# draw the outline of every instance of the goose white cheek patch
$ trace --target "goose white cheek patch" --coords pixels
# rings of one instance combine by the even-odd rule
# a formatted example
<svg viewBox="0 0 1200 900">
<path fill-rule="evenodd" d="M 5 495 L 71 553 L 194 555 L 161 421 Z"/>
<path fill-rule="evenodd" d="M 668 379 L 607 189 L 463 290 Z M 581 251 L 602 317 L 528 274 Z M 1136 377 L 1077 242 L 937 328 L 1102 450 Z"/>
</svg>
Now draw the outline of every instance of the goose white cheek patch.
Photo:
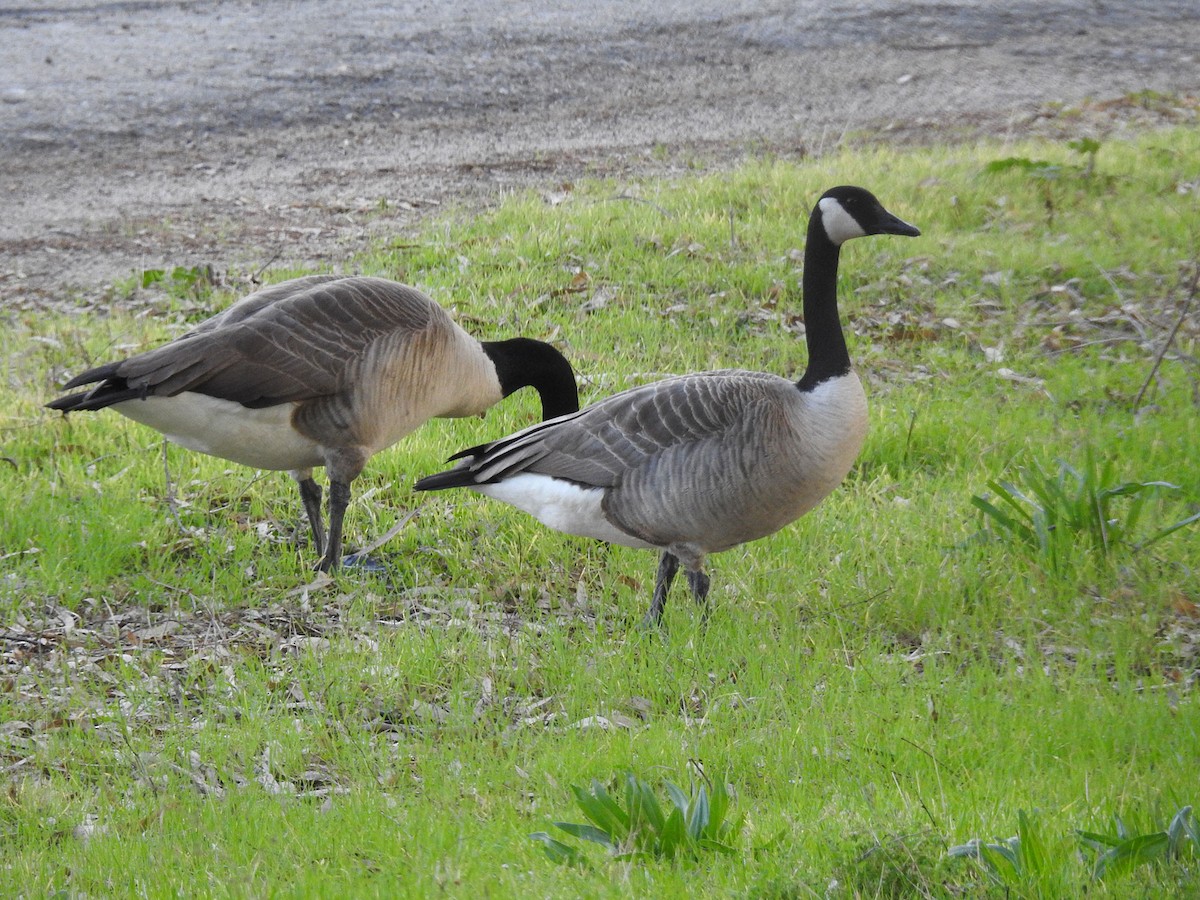
<svg viewBox="0 0 1200 900">
<path fill-rule="evenodd" d="M 828 237 L 836 245 L 840 245 L 850 239 L 866 236 L 866 232 L 835 198 L 827 197 L 821 199 L 818 204 L 821 211 L 822 222 Z"/>
</svg>

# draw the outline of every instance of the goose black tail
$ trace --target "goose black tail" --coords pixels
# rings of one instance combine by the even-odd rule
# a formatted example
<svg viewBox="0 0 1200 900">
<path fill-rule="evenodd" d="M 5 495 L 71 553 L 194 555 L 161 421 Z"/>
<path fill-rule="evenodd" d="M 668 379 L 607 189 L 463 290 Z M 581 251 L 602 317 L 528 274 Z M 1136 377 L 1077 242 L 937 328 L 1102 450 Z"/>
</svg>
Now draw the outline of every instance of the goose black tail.
<svg viewBox="0 0 1200 900">
<path fill-rule="evenodd" d="M 143 398 L 145 395 L 143 391 L 118 385 L 102 385 L 89 391 L 65 395 L 44 405 L 48 408 L 61 411 L 65 413 L 84 411 L 98 410 L 127 400 Z"/>
<path fill-rule="evenodd" d="M 414 485 L 414 489 L 418 491 L 431 491 L 462 487 L 473 487 L 477 484 L 470 469 L 466 467 L 453 469 L 421 478 Z"/>
<path fill-rule="evenodd" d="M 135 390 L 130 388 L 125 378 L 119 376 L 115 373 L 121 362 L 113 362 L 83 372 L 66 383 L 63 389 L 68 390 L 91 384 L 95 386 L 86 391 L 64 395 L 44 405 L 48 408 L 58 410 L 65 413 L 101 409 L 127 400 L 140 398 L 146 396 L 144 390 Z"/>
</svg>

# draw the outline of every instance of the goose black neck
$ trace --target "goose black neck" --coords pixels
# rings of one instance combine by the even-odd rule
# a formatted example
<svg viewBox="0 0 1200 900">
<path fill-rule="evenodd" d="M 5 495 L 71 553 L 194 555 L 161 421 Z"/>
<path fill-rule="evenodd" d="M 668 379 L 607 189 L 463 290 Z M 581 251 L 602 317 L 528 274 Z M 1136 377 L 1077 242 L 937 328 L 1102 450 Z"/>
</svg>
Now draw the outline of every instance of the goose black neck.
<svg viewBox="0 0 1200 900">
<path fill-rule="evenodd" d="M 579 409 L 578 391 L 572 366 L 560 352 L 547 343 L 527 338 L 517 338 L 509 340 L 481 342 L 485 352 L 492 361 L 500 384 L 502 395 L 506 396 L 524 387 L 531 386 L 539 393 L 543 411 L 543 419 L 547 419 L 574 412 Z"/>
<path fill-rule="evenodd" d="M 806 242 L 802 283 L 803 297 L 803 312 L 808 353 L 808 366 L 796 386 L 802 390 L 810 390 L 828 379 L 847 374 L 851 371 L 851 363 L 840 320 L 836 294 L 840 247 L 831 241 L 825 231 L 819 212 L 815 212 L 810 220 Z"/>
</svg>

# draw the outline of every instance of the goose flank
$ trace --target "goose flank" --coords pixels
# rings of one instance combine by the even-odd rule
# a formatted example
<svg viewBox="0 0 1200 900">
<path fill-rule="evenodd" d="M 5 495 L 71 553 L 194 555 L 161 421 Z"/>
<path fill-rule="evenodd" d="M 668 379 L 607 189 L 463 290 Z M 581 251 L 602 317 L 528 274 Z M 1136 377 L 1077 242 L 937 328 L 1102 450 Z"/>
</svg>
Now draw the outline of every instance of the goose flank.
<svg viewBox="0 0 1200 900">
<path fill-rule="evenodd" d="M 659 623 L 670 585 L 682 565 L 694 598 L 707 616 L 709 579 L 704 569 L 705 556 L 769 535 L 811 510 L 844 479 L 861 448 L 867 430 L 867 403 L 859 378 L 853 372 L 838 313 L 836 287 L 840 248 L 848 239 L 877 234 L 917 236 L 920 230 L 889 213 L 867 189 L 844 185 L 825 192 L 814 207 L 808 226 L 803 275 L 803 309 L 809 358 L 805 372 L 796 383 L 769 373 L 727 370 L 674 377 L 618 393 L 578 412 L 543 422 L 496 441 L 460 452 L 456 468 L 417 480 L 417 491 L 465 487 L 520 508 L 553 529 L 632 547 L 661 551 L 652 603 L 644 624 Z"/>
<path fill-rule="evenodd" d="M 295 279 L 256 291 L 180 337 L 157 348 L 85 371 L 68 381 L 65 391 L 92 384 L 88 390 L 65 395 L 45 405 L 65 413 L 110 408 L 157 430 L 184 447 L 255 468 L 288 471 L 297 481 L 322 571 L 336 569 L 341 563 L 343 520 L 353 482 L 369 460 L 431 418 L 477 415 L 517 389 L 532 385 L 540 394 L 544 418 L 555 417 L 579 409 L 574 372 L 565 358 L 550 345 L 527 338 L 482 343 L 469 335 L 434 301 L 414 288 L 380 278 L 322 275 Z M 313 478 L 313 468 L 325 466 L 329 482 L 329 529 L 327 537 L 321 519 L 322 490 Z"/>
</svg>

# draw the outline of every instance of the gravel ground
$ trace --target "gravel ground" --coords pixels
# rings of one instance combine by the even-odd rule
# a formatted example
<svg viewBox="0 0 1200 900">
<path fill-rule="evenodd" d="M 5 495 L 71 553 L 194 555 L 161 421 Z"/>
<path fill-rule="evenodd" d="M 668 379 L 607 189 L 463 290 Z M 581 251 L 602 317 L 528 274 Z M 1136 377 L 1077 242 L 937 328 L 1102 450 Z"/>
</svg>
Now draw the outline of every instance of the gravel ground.
<svg viewBox="0 0 1200 900">
<path fill-rule="evenodd" d="M 0 301 L 11 307 L 80 302 L 141 267 L 211 265 L 219 271 L 253 272 L 263 267 L 321 264 L 340 269 L 375 236 L 407 231 L 425 213 L 458 202 L 483 205 L 513 188 L 553 185 L 588 174 L 670 174 L 684 161 L 722 166 L 752 152 L 820 153 L 853 130 L 909 141 L 1035 131 L 1061 103 L 1086 109 L 1073 128 L 1137 127 L 1150 114 L 1138 105 L 1107 102 L 1141 91 L 1200 94 L 1200 7 L 1194 0 L 1130 2 L 934 2 L 771 0 L 595 0 L 588 4 L 553 4 L 540 0 L 461 0 L 456 3 L 289 0 L 163 2 L 46 0 L 0 10 Z"/>
</svg>

